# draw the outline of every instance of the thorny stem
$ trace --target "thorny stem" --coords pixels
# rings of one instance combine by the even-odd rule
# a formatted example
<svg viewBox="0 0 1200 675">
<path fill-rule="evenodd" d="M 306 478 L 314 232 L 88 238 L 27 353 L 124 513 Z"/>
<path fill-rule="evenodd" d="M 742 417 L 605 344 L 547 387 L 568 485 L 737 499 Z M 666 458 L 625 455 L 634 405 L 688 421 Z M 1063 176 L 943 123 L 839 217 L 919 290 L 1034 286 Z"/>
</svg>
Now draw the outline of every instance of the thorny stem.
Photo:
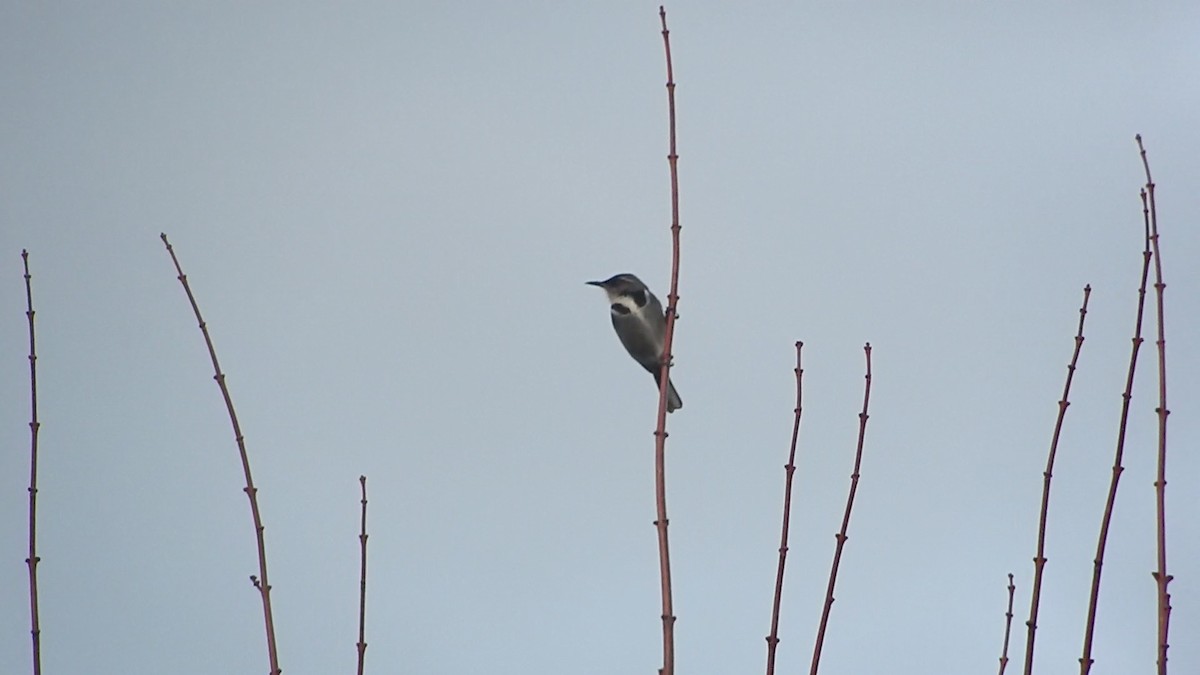
<svg viewBox="0 0 1200 675">
<path fill-rule="evenodd" d="M 785 488 L 778 564 L 771 619 L 770 633 L 767 637 L 767 654 L 766 675 L 774 675 L 776 648 L 779 642 L 778 635 L 782 593 L 788 545 L 788 538 L 796 451 L 802 415 L 802 383 L 803 371 L 801 357 L 803 343 L 799 341 L 795 342 L 797 363 L 794 370 L 796 379 L 796 406 L 794 412 L 794 422 L 787 464 L 785 466 Z"/>
<path fill-rule="evenodd" d="M 244 439 L 227 385 L 219 364 L 214 345 L 190 286 L 167 236 L 163 232 L 160 236 L 170 256 L 178 274 L 178 278 L 185 291 L 206 343 L 214 370 L 214 376 L 226 405 L 239 451 L 246 483 L 244 490 L 249 500 L 256 534 L 259 568 L 259 575 L 250 575 L 251 582 L 259 592 L 262 600 L 271 675 L 279 675 L 281 671 L 278 661 L 274 626 L 270 600 L 271 587 L 268 581 L 264 529 L 257 500 L 257 489 L 254 485 Z"/>
<path fill-rule="evenodd" d="M 1171 608 L 1168 586 L 1173 577 L 1167 573 L 1165 492 L 1166 484 L 1166 446 L 1168 409 L 1167 404 L 1166 359 L 1164 315 L 1164 297 L 1166 285 L 1163 278 L 1156 209 L 1155 190 L 1145 149 L 1140 134 L 1136 138 L 1146 177 L 1145 189 L 1148 197 L 1150 218 L 1150 240 L 1153 252 L 1155 275 L 1158 365 L 1159 402 L 1156 412 L 1158 416 L 1158 443 L 1156 489 L 1157 553 L 1157 570 L 1152 574 L 1157 583 L 1158 649 L 1157 669 L 1159 675 L 1167 675 L 1169 624 Z"/>
<path fill-rule="evenodd" d="M 40 629 L 37 572 L 37 566 L 40 560 L 36 550 L 36 527 L 38 440 L 40 425 L 38 420 L 35 335 L 34 318 L 35 314 L 32 303 L 31 280 L 28 261 L 28 251 L 23 249 L 21 254 L 23 262 L 27 304 L 27 315 L 29 334 L 29 349 L 31 408 L 31 420 L 29 424 L 31 435 L 31 454 L 29 494 L 28 555 L 26 562 L 29 574 L 31 634 L 32 642 L 33 674 L 37 675 L 41 674 Z"/>
<path fill-rule="evenodd" d="M 1122 461 L 1135 374 L 1139 351 L 1143 342 L 1142 331 L 1147 284 L 1152 254 L 1150 248 L 1150 223 L 1146 192 L 1142 189 L 1141 196 L 1143 207 L 1144 233 L 1143 267 L 1139 289 L 1134 334 L 1125 388 L 1123 394 L 1113 467 L 1107 499 L 1099 531 L 1085 631 L 1082 655 L 1080 659 L 1080 675 L 1088 675 L 1093 664 L 1092 651 L 1104 555 L 1120 477 L 1123 471 Z"/>
<path fill-rule="evenodd" d="M 1059 409 L 1050 445 L 1044 477 L 1043 490 L 1040 511 L 1037 550 L 1034 560 L 1034 576 L 1032 586 L 1030 613 L 1027 622 L 1027 639 L 1024 666 L 1024 675 L 1031 675 L 1033 662 L 1035 638 L 1043 571 L 1046 560 L 1045 555 L 1045 541 L 1051 481 L 1058 443 L 1069 402 L 1069 392 L 1084 339 L 1083 330 L 1091 288 L 1088 284 L 1084 289 L 1083 303 L 1081 307 L 1074 349 L 1068 370 L 1062 397 L 1058 403 Z"/>
<path fill-rule="evenodd" d="M 822 615 L 819 625 L 811 662 L 810 675 L 817 675 L 826 630 L 834 599 L 834 590 L 841 557 L 847 537 L 848 527 L 859 480 L 868 414 L 870 391 L 872 379 L 871 366 L 871 347 L 868 342 L 864 348 L 866 363 L 866 369 L 863 404 L 859 417 L 860 421 L 854 466 L 851 476 L 851 482 L 840 531 L 835 537 L 837 542 L 830 572 Z"/>
<path fill-rule="evenodd" d="M 357 650 L 357 675 L 364 675 L 365 653 L 367 646 L 365 639 L 365 615 L 367 580 L 367 542 L 368 536 L 366 528 L 367 508 L 366 476 L 362 475 L 359 479 L 361 490 L 361 525 L 359 538 L 360 542 L 360 587 L 359 610 L 359 624 Z"/>
<path fill-rule="evenodd" d="M 680 259 L 680 234 L 675 111 L 674 80 L 665 8 L 660 5 L 660 17 L 666 59 L 669 125 L 669 150 L 668 159 L 670 171 L 672 214 L 672 266 L 670 290 L 668 297 L 659 400 L 655 438 L 656 517 L 655 524 L 658 536 L 662 606 L 663 642 L 663 665 L 659 672 L 663 675 L 674 675 L 674 641 L 673 630 L 675 619 L 672 602 L 665 473 L 666 411 L 667 393 L 672 356 L 673 333 L 677 314 L 679 265 Z"/>
<path fill-rule="evenodd" d="M 1000 657 L 999 675 L 1004 675 L 1005 670 L 1009 660 L 1008 655 L 1008 650 L 1011 632 L 1012 620 L 1014 616 L 1013 611 L 1013 606 L 1015 590 L 1014 577 L 1012 573 L 1008 573 L 1008 578 L 1009 582 L 1008 587 L 1008 602 L 1005 617 L 1005 630 L 1001 656 Z"/>
</svg>

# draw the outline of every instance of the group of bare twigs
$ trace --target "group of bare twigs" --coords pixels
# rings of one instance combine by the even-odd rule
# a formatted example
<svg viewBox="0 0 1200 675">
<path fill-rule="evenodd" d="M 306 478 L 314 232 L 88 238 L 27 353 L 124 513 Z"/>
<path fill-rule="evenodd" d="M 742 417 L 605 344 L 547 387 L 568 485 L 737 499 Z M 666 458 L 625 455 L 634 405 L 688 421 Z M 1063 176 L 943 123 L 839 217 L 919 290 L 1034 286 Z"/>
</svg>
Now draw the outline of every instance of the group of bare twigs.
<svg viewBox="0 0 1200 675">
<path fill-rule="evenodd" d="M 1163 280 L 1155 197 L 1155 189 L 1142 139 L 1139 134 L 1136 139 L 1147 181 L 1140 193 L 1143 208 L 1144 236 L 1143 264 L 1137 302 L 1134 335 L 1120 414 L 1112 475 L 1098 537 L 1080 667 L 1080 675 L 1088 675 L 1093 664 L 1092 651 L 1103 560 L 1120 477 L 1139 348 L 1143 342 L 1142 331 L 1149 273 L 1153 260 L 1155 277 L 1158 366 L 1158 401 L 1155 410 L 1158 419 L 1156 493 L 1157 568 L 1153 573 L 1157 588 L 1157 673 L 1166 675 L 1169 627 L 1171 607 L 1168 586 L 1173 577 L 1167 572 L 1165 508 L 1167 404 L 1166 373 L 1166 347 L 1163 312 L 1165 284 Z M 1053 467 L 1069 401 L 1070 388 L 1084 340 L 1083 330 L 1091 288 L 1085 285 L 1074 346 L 1052 436 L 1044 476 L 1039 522 L 1023 672 L 1027 675 L 1032 673 L 1035 640 L 1045 558 L 1046 527 Z M 767 651 L 766 675 L 774 674 L 783 579 L 786 561 L 796 449 L 802 414 L 802 389 L 801 342 L 797 342 L 797 399 L 793 432 L 786 465 L 781 540 Z M 867 381 L 850 489 L 833 559 L 824 606 L 812 655 L 810 675 L 816 675 L 831 607 L 838 566 L 842 553 L 860 470 L 870 388 L 870 344 L 865 347 L 867 362 Z M 1003 675 L 1009 662 L 1008 652 L 1016 587 L 1011 572 L 1008 576 L 1008 600 L 999 672 Z"/>
<path fill-rule="evenodd" d="M 1140 192 L 1143 214 L 1144 244 L 1131 350 L 1122 400 L 1110 483 L 1099 529 L 1080 663 L 1080 675 L 1088 675 L 1093 664 L 1094 633 L 1104 558 L 1123 464 L 1126 434 L 1139 351 L 1143 340 L 1142 334 L 1147 288 L 1152 260 L 1155 272 L 1158 373 L 1158 400 L 1155 410 L 1158 422 L 1155 492 L 1156 496 L 1156 550 L 1157 568 L 1153 573 L 1157 591 L 1157 673 L 1166 675 L 1170 613 L 1171 609 L 1168 585 L 1172 578 L 1167 572 L 1165 511 L 1167 404 L 1164 305 L 1165 283 L 1163 279 L 1154 184 L 1142 138 L 1138 135 L 1136 141 L 1147 181 Z M 1072 355 L 1049 450 L 1044 477 L 1029 615 L 1023 674 L 1032 674 L 1037 620 L 1045 558 L 1045 543 L 1051 480 L 1058 443 L 1069 401 L 1070 387 L 1084 339 L 1083 330 L 1091 288 L 1086 286 Z M 1009 574 L 1009 599 L 999 673 L 1003 675 L 1009 660 L 1007 652 L 1012 618 L 1012 599 L 1015 588 Z"/>
<path fill-rule="evenodd" d="M 175 268 L 204 338 L 214 371 L 214 375 L 227 409 L 242 463 L 246 485 L 244 491 L 248 497 L 256 536 L 259 573 L 249 577 L 253 586 L 260 594 L 263 607 L 267 648 L 272 675 L 278 675 L 282 672 L 279 665 L 270 595 L 271 587 L 268 576 L 264 530 L 245 442 L 224 374 L 220 367 L 213 342 L 194 295 L 173 248 L 163 233 L 161 238 Z M 38 611 L 37 565 L 40 560 L 36 553 L 36 508 L 38 445 L 37 384 L 35 329 L 31 279 L 27 251 L 22 250 L 27 303 L 31 398 L 31 473 L 29 491 L 29 555 L 26 561 L 29 570 L 30 608 L 34 675 L 41 675 L 40 625 Z M 359 623 L 357 649 L 357 673 L 362 675 L 366 652 L 365 626 L 367 534 L 366 527 L 367 504 L 366 477 L 360 476 L 361 503 Z"/>
<path fill-rule="evenodd" d="M 1117 436 L 1111 481 L 1099 532 L 1080 670 L 1087 675 L 1092 665 L 1093 636 L 1104 554 L 1119 481 L 1138 354 L 1141 343 L 1145 299 L 1152 261 L 1155 281 L 1158 367 L 1158 426 L 1156 495 L 1157 513 L 1157 569 L 1154 573 L 1158 598 L 1158 674 L 1167 673 L 1168 628 L 1171 610 L 1167 567 L 1165 513 L 1167 403 L 1163 276 L 1155 199 L 1155 188 L 1140 135 L 1136 138 L 1147 178 L 1142 198 L 1145 242 L 1133 340 Z M 665 8 L 659 8 L 667 71 L 672 257 L 663 366 L 655 436 L 656 526 L 660 559 L 663 655 L 662 675 L 674 675 L 675 661 L 668 528 L 665 493 L 666 395 L 677 309 L 680 250 L 679 192 L 676 143 L 675 86 Z M 271 675 L 281 674 L 276 646 L 263 525 L 244 438 L 209 331 L 174 250 L 164 233 L 161 237 L 203 335 L 220 393 L 224 399 L 242 464 L 257 544 L 259 573 L 249 578 L 261 597 Z M 37 378 L 33 299 L 28 252 L 22 251 L 28 317 L 31 408 L 31 445 L 28 559 L 31 627 L 34 675 L 41 675 L 40 632 L 38 601 L 36 530 L 38 440 Z M 1077 331 L 1045 468 L 1024 663 L 1024 675 L 1031 674 L 1045 554 L 1046 526 L 1054 460 L 1069 401 L 1070 388 L 1084 339 L 1083 330 L 1091 288 L 1086 286 Z M 802 342 L 796 342 L 796 409 L 787 461 L 779 554 L 767 647 L 766 674 L 774 674 L 788 544 L 794 474 L 803 406 Z M 830 570 L 826 594 L 811 661 L 810 675 L 817 674 L 840 565 L 861 470 L 871 388 L 871 345 L 864 346 L 866 365 L 865 384 L 851 481 Z M 357 649 L 357 673 L 363 674 L 366 647 L 365 634 L 367 515 L 366 476 L 360 476 L 361 499 L 359 623 Z M 1015 585 L 1009 573 L 1008 598 L 1000 671 L 1002 675 L 1007 667 Z"/>
<path fill-rule="evenodd" d="M 1140 346 L 1144 307 L 1150 263 L 1154 261 L 1157 308 L 1158 386 L 1158 450 L 1156 487 L 1157 523 L 1157 570 L 1153 573 L 1158 594 L 1158 675 L 1167 674 L 1168 629 L 1171 608 L 1168 584 L 1172 579 L 1166 568 L 1165 492 L 1167 405 L 1165 333 L 1163 316 L 1165 284 L 1163 280 L 1154 185 L 1140 134 L 1136 138 L 1147 181 L 1142 191 L 1145 243 L 1132 350 L 1124 394 L 1111 481 L 1098 540 L 1080 670 L 1081 675 L 1087 675 L 1094 661 L 1091 656 L 1103 558 L 1118 485 L 1138 352 Z M 659 7 L 666 55 L 669 129 L 669 164 L 672 213 L 672 256 L 671 279 L 655 447 L 656 494 L 663 615 L 663 675 L 673 675 L 675 658 L 673 639 L 674 616 L 672 609 L 665 495 L 665 404 L 677 303 L 680 251 L 679 192 L 677 169 L 675 87 L 665 9 Z M 1032 674 L 1037 618 L 1045 562 L 1046 527 L 1053 465 L 1069 402 L 1070 388 L 1084 340 L 1083 331 L 1091 285 L 1086 286 L 1073 351 L 1053 433 L 1044 476 L 1024 665 L 1024 675 Z M 871 345 L 865 344 L 866 370 L 863 403 L 859 418 L 859 431 L 849 491 L 831 565 L 823 607 L 810 664 L 810 675 L 817 675 L 834 596 L 835 585 L 860 476 L 871 388 Z M 779 555 L 767 645 L 766 674 L 774 675 L 784 576 L 786 565 L 796 452 L 802 416 L 802 342 L 798 341 L 796 373 L 797 393 L 793 430 L 785 471 L 785 484 Z M 1008 603 L 999 674 L 1003 675 L 1007 665 L 1015 585 L 1009 573 Z"/>
</svg>

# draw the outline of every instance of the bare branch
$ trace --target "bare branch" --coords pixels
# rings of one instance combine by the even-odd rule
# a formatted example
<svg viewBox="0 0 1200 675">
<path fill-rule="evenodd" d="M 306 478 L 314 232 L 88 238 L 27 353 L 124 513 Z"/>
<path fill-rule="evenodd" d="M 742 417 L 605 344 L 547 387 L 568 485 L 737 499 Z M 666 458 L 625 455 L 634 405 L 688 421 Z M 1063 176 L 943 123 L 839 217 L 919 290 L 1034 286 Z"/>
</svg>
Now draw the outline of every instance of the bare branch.
<svg viewBox="0 0 1200 675">
<path fill-rule="evenodd" d="M 798 340 L 795 344 L 796 350 L 797 364 L 794 370 L 796 379 L 796 404 L 794 412 L 794 422 L 787 464 L 785 466 L 785 488 L 778 564 L 772 611 L 770 632 L 766 639 L 767 643 L 767 656 L 766 675 L 774 675 L 776 650 L 779 641 L 778 634 L 782 593 L 788 545 L 788 540 L 796 451 L 802 415 L 802 382 L 803 372 L 801 356 L 803 343 Z"/>
<path fill-rule="evenodd" d="M 244 491 L 249 499 L 256 536 L 259 566 L 259 575 L 250 577 L 252 583 L 259 592 L 262 600 L 271 675 L 279 675 L 281 671 L 278 661 L 274 626 L 270 600 L 271 587 L 268 578 L 263 524 L 257 499 L 257 489 L 254 485 L 244 439 L 227 385 L 219 364 L 214 345 L 195 298 L 167 236 L 163 232 L 160 236 L 170 256 L 178 274 L 178 278 L 185 291 L 205 341 L 214 370 L 214 376 L 226 405 L 240 455 L 246 484 Z"/>
<path fill-rule="evenodd" d="M 999 675 L 1004 675 L 1009 660 L 1008 655 L 1008 650 L 1011 632 L 1012 620 L 1014 616 L 1013 611 L 1013 606 L 1015 590 L 1014 578 L 1012 573 L 1008 573 L 1008 578 L 1009 582 L 1008 587 L 1008 602 L 1005 617 L 1005 630 L 1001 656 L 1000 657 Z"/>
<path fill-rule="evenodd" d="M 1158 594 L 1158 652 L 1157 667 L 1159 675 L 1167 674 L 1169 624 L 1171 608 L 1168 586 L 1174 577 L 1167 572 L 1165 491 L 1166 485 L 1166 447 L 1168 410 L 1167 403 L 1166 358 L 1164 312 L 1165 287 L 1157 222 L 1155 188 L 1142 138 L 1139 134 L 1136 138 L 1147 180 L 1145 188 L 1148 197 L 1150 220 L 1150 240 L 1154 258 L 1156 301 L 1159 401 L 1156 410 L 1158 417 L 1158 445 L 1156 481 L 1157 569 L 1152 575 L 1156 581 Z"/>
<path fill-rule="evenodd" d="M 359 479 L 361 490 L 361 525 L 359 538 L 360 542 L 360 587 L 359 610 L 359 625 L 357 649 L 357 675 L 364 675 L 365 652 L 367 647 L 365 639 L 365 617 L 367 578 L 367 542 L 368 536 L 366 528 L 367 508 L 366 476 L 362 475 Z"/>
<path fill-rule="evenodd" d="M 834 600 L 834 590 L 838 571 L 845 543 L 848 538 L 847 532 L 859 480 L 868 414 L 870 391 L 872 379 L 871 366 L 871 347 L 868 342 L 864 348 L 866 363 L 866 369 L 863 404 L 859 417 L 860 422 L 854 466 L 851 476 L 851 482 L 840 531 L 835 537 L 837 542 L 829 576 L 825 600 L 811 662 L 810 675 L 817 675 L 821 653 L 829 618 Z"/>
<path fill-rule="evenodd" d="M 1123 471 L 1122 462 L 1136 367 L 1140 348 L 1143 342 L 1142 331 L 1147 284 L 1152 254 L 1150 248 L 1150 220 L 1146 192 L 1142 189 L 1141 196 L 1143 207 L 1144 233 L 1143 266 L 1139 288 L 1134 332 L 1125 388 L 1123 394 L 1114 459 L 1109 489 L 1098 537 L 1084 638 L 1083 651 L 1080 661 L 1080 675 L 1088 675 L 1093 664 L 1092 653 L 1096 617 L 1104 556 L 1120 477 Z"/>
<path fill-rule="evenodd" d="M 32 301 L 31 280 L 27 250 L 22 250 L 22 255 L 27 302 L 27 313 L 29 340 L 30 388 L 31 396 L 31 420 L 29 424 L 31 435 L 31 454 L 28 516 L 28 556 L 26 560 L 29 576 L 33 671 L 34 675 L 41 675 L 40 628 L 37 571 L 37 566 L 40 561 L 36 548 L 37 469 L 38 465 L 38 436 L 40 428 L 38 417 L 37 384 L 34 311 Z"/>
<path fill-rule="evenodd" d="M 659 672 L 663 675 L 674 675 L 674 643 L 673 628 L 676 618 L 673 611 L 666 502 L 665 471 L 666 415 L 667 392 L 669 385 L 669 370 L 672 364 L 672 352 L 674 328 L 677 314 L 679 265 L 680 259 L 680 235 L 675 113 L 674 80 L 665 8 L 660 5 L 660 17 L 666 59 L 669 126 L 669 150 L 668 159 L 670 172 L 672 213 L 672 265 L 670 289 L 666 311 L 666 320 L 657 422 L 655 435 L 656 519 L 660 565 L 663 636 L 663 665 Z"/>
<path fill-rule="evenodd" d="M 1084 339 L 1083 330 L 1091 288 L 1088 284 L 1084 289 L 1084 294 L 1072 358 L 1069 364 L 1062 397 L 1058 403 L 1059 409 L 1050 445 L 1044 479 L 1040 513 L 1036 556 L 1034 560 L 1034 574 L 1029 618 L 1026 623 L 1027 627 L 1027 640 L 1024 667 L 1024 675 L 1031 675 L 1033 660 L 1037 617 L 1038 613 L 1043 572 L 1046 561 L 1045 554 L 1045 542 L 1051 481 L 1056 452 L 1066 412 L 1069 405 L 1069 392 Z"/>
</svg>

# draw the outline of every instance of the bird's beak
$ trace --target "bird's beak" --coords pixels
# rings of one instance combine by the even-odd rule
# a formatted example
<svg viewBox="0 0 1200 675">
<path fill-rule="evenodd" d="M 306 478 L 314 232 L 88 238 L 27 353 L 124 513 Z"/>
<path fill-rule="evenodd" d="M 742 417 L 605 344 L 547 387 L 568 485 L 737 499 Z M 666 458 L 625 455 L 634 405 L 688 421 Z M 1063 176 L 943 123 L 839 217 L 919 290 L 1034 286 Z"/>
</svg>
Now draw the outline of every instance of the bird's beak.
<svg viewBox="0 0 1200 675">
<path fill-rule="evenodd" d="M 587 281 L 586 284 L 600 287 L 604 288 L 604 282 L 600 281 Z"/>
</svg>

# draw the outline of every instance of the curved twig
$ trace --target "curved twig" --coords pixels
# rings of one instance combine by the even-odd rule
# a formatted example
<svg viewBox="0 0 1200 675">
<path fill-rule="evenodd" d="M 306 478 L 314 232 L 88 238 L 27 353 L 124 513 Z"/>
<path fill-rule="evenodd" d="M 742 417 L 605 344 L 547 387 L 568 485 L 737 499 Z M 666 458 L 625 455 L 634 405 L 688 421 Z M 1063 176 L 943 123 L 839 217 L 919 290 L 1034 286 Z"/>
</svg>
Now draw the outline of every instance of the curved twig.
<svg viewBox="0 0 1200 675">
<path fill-rule="evenodd" d="M 1040 511 L 1037 550 L 1034 560 L 1034 575 L 1032 586 L 1030 613 L 1027 622 L 1027 639 L 1024 666 L 1024 675 L 1031 675 L 1033 660 L 1037 618 L 1039 607 L 1043 571 L 1046 561 L 1045 554 L 1045 541 L 1051 481 L 1057 447 L 1069 402 L 1069 392 L 1084 339 L 1083 330 L 1091 288 L 1088 284 L 1084 289 L 1084 293 L 1072 357 L 1070 362 L 1062 396 L 1049 450 L 1044 476 L 1043 491 Z"/>
<path fill-rule="evenodd" d="M 1122 403 L 1112 472 L 1108 494 L 1099 532 L 1084 636 L 1083 651 L 1080 661 L 1080 675 L 1088 675 L 1093 664 L 1092 653 L 1096 617 L 1104 556 L 1120 477 L 1123 471 L 1122 461 L 1136 367 L 1140 348 L 1143 342 L 1142 331 L 1147 284 L 1151 260 L 1149 211 L 1146 192 L 1142 189 L 1141 194 L 1145 232 L 1141 281 L 1139 287 L 1135 326 L 1125 388 L 1122 397 Z"/>
<path fill-rule="evenodd" d="M 871 368 L 871 347 L 868 342 L 864 348 L 866 363 L 866 371 L 863 404 L 859 417 L 860 422 L 854 466 L 851 476 L 851 482 L 840 531 L 835 537 L 837 542 L 829 576 L 825 600 L 811 662 L 810 675 L 817 675 L 828 621 L 834 600 L 834 589 L 841 558 L 846 540 L 855 495 L 857 491 L 864 445 L 872 377 Z"/>
<path fill-rule="evenodd" d="M 227 385 L 219 364 L 214 345 L 197 303 L 171 244 L 164 233 L 160 235 L 178 273 L 178 278 L 185 291 L 206 343 L 214 371 L 214 376 L 226 405 L 239 451 L 246 483 L 244 490 L 249 499 L 256 536 L 259 567 L 259 574 L 250 576 L 251 583 L 259 592 L 262 600 L 271 675 L 280 675 L 270 597 L 271 586 L 268 581 L 264 529 L 257 500 L 257 489 L 254 485 L 244 439 Z"/>
</svg>

